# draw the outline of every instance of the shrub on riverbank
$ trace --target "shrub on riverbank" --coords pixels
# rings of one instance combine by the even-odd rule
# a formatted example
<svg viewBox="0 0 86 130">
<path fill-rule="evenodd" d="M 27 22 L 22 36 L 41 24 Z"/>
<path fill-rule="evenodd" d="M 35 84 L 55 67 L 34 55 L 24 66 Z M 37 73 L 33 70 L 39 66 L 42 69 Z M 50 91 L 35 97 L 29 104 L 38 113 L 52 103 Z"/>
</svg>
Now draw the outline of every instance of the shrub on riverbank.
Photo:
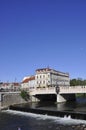
<svg viewBox="0 0 86 130">
<path fill-rule="evenodd" d="M 28 101 L 30 98 L 29 92 L 28 94 L 27 91 L 23 90 L 22 89 L 20 94 L 22 98 L 26 101 Z"/>
</svg>

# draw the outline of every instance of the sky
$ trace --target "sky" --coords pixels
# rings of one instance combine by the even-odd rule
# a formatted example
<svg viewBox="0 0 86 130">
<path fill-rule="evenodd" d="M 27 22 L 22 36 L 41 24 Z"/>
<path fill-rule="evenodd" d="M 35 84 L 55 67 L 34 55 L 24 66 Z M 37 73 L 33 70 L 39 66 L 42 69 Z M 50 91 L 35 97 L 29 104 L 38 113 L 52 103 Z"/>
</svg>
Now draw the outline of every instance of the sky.
<svg viewBox="0 0 86 130">
<path fill-rule="evenodd" d="M 79 78 L 86 79 L 86 0 L 0 0 L 0 81 L 7 82 L 21 82 L 24 77 L 30 75 L 35 75 L 35 71 L 36 69 L 49 67 L 56 70 L 63 72 L 67 72 L 71 75 L 70 76 L 71 79 L 75 78 Z"/>
</svg>

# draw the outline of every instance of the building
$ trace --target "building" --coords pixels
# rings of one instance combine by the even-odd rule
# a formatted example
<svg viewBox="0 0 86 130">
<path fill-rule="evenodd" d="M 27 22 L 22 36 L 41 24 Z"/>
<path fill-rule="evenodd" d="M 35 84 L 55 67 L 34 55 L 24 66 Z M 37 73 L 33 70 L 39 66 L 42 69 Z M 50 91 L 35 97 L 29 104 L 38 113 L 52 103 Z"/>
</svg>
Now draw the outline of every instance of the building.
<svg viewBox="0 0 86 130">
<path fill-rule="evenodd" d="M 28 90 L 34 89 L 35 87 L 35 76 L 27 76 L 26 78 L 25 76 L 21 84 L 21 89 Z"/>
<path fill-rule="evenodd" d="M 17 82 L 7 83 L 9 82 L 2 82 L 4 83 L 0 84 L 0 89 L 6 91 L 16 91 L 20 90 L 21 86 L 21 84 Z"/>
<path fill-rule="evenodd" d="M 67 73 L 62 72 L 54 70 L 54 69 L 47 68 L 43 68 L 41 69 L 37 69 L 36 71 L 35 80 L 35 84 L 36 88 L 44 87 L 42 88 L 49 87 L 56 87 L 57 85 L 60 86 L 69 86 L 70 84 L 69 74 Z"/>
</svg>

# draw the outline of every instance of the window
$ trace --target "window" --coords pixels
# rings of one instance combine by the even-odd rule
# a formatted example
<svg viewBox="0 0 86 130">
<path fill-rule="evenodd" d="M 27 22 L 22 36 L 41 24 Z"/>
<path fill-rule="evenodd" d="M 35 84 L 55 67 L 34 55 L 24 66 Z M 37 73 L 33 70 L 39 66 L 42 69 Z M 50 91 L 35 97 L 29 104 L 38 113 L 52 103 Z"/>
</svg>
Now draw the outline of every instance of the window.
<svg viewBox="0 0 86 130">
<path fill-rule="evenodd" d="M 43 78 L 45 78 L 45 75 L 43 75 Z"/>
<path fill-rule="evenodd" d="M 45 81 L 43 81 L 43 84 L 45 84 Z"/>
<path fill-rule="evenodd" d="M 37 83 L 38 85 L 38 80 Z"/>
<path fill-rule="evenodd" d="M 50 77 L 50 75 L 47 76 Z"/>
</svg>

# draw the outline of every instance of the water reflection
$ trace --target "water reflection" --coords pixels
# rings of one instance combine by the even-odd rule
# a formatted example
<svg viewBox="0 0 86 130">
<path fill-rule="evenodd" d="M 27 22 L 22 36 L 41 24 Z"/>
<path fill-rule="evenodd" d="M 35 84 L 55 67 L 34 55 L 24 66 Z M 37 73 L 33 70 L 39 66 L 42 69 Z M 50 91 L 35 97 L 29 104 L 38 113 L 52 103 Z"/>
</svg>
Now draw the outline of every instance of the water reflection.
<svg viewBox="0 0 86 130">
<path fill-rule="evenodd" d="M 74 102 L 70 101 L 72 102 L 59 103 L 49 102 L 44 102 L 32 103 L 28 103 L 16 105 L 17 106 L 21 108 L 23 107 L 28 108 L 36 108 L 40 109 L 49 110 L 58 111 L 56 110 L 61 111 L 71 111 L 78 112 L 76 111 L 81 112 L 86 112 L 86 99 L 80 98 L 76 98 L 78 99 Z"/>
</svg>

